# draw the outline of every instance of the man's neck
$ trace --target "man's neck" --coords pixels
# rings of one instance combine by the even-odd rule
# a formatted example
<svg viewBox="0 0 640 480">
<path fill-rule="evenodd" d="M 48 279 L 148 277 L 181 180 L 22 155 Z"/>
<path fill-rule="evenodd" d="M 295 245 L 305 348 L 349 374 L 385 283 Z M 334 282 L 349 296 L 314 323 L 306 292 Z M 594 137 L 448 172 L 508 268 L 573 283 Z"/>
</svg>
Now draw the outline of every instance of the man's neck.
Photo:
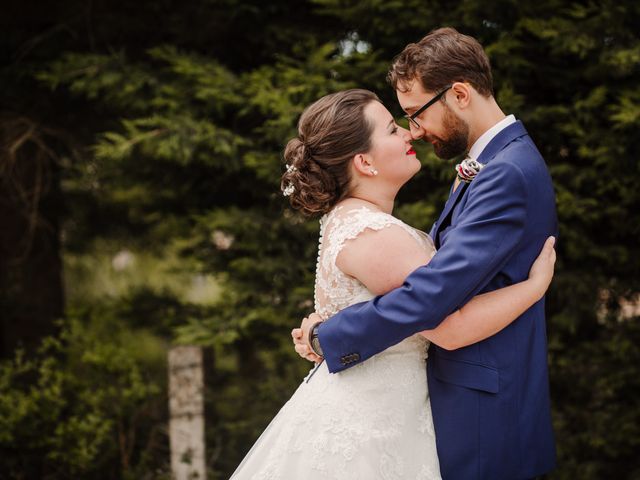
<svg viewBox="0 0 640 480">
<path fill-rule="evenodd" d="M 474 121 L 470 129 L 468 150 L 478 139 L 478 138 L 499 122 L 505 118 L 506 116 L 492 97 L 485 100 L 479 105 L 474 113 Z"/>
</svg>

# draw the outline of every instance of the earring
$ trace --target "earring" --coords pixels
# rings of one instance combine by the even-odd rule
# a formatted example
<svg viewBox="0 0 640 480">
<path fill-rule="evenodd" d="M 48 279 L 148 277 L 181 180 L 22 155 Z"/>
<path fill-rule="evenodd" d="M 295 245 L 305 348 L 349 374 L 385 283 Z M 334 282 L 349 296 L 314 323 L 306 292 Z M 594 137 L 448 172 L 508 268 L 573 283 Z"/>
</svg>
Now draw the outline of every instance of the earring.
<svg viewBox="0 0 640 480">
<path fill-rule="evenodd" d="M 371 169 L 371 174 L 374 176 L 378 175 L 378 171 L 375 169 Z"/>
</svg>

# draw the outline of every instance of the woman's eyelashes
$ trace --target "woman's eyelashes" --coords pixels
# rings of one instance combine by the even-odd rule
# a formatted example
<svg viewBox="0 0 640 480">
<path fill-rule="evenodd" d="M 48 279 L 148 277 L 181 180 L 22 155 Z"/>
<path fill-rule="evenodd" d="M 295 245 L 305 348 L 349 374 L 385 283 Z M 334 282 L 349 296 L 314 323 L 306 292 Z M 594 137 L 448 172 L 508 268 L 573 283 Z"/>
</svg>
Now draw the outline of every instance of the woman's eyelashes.
<svg viewBox="0 0 640 480">
<path fill-rule="evenodd" d="M 390 133 L 392 134 L 396 134 L 398 131 L 398 125 L 396 124 L 394 124 L 392 128 Z"/>
</svg>

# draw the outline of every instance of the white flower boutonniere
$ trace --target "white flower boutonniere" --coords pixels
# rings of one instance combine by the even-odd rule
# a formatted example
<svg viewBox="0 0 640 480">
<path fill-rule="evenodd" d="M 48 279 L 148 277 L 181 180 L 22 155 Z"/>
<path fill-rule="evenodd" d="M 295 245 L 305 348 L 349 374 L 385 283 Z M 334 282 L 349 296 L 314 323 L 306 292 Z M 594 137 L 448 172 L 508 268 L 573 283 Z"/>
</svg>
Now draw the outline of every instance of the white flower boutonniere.
<svg viewBox="0 0 640 480">
<path fill-rule="evenodd" d="M 485 165 L 477 161 L 470 158 L 467 158 L 459 164 L 457 164 L 455 168 L 457 173 L 458 178 L 463 182 L 470 183 L 482 169 Z"/>
</svg>

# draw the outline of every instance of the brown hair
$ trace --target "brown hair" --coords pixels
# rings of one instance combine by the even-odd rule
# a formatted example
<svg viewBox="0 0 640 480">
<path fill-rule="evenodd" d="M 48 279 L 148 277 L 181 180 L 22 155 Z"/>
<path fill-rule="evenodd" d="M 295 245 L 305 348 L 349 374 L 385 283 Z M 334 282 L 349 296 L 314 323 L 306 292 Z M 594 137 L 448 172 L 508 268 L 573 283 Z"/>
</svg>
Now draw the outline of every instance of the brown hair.
<svg viewBox="0 0 640 480">
<path fill-rule="evenodd" d="M 287 194 L 292 206 L 308 216 L 326 213 L 336 204 L 346 196 L 351 178 L 349 166 L 352 158 L 359 153 L 366 153 L 370 150 L 373 126 L 364 115 L 364 108 L 373 101 L 379 101 L 378 97 L 372 92 L 360 89 L 352 89 L 324 96 L 306 108 L 298 122 L 298 137 L 291 139 L 287 144 L 283 155 L 288 167 L 281 180 L 281 188 Z"/>
<path fill-rule="evenodd" d="M 452 28 L 440 28 L 429 33 L 417 43 L 408 44 L 405 48 L 394 60 L 386 78 L 395 90 L 405 91 L 407 84 L 418 78 L 425 90 L 434 92 L 439 91 L 454 82 L 466 82 L 473 86 L 477 92 L 486 97 L 493 96 L 493 83 L 490 62 L 480 43 L 472 37 L 460 33 Z"/>
</svg>

